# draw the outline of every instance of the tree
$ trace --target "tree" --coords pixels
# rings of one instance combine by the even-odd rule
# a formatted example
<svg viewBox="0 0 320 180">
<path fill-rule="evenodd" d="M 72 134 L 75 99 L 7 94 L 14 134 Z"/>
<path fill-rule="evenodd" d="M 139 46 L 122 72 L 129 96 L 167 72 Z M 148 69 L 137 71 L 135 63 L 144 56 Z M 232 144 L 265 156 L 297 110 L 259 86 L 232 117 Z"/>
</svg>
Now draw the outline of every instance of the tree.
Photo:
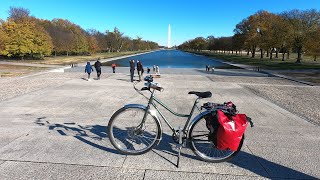
<svg viewBox="0 0 320 180">
<path fill-rule="evenodd" d="M 52 40 L 48 32 L 41 26 L 35 22 L 34 23 L 34 37 L 32 38 L 33 42 L 33 46 L 31 48 L 31 55 L 33 59 L 35 54 L 36 55 L 40 58 L 42 59 L 45 55 L 47 56 L 51 54 L 53 47 Z"/>
<path fill-rule="evenodd" d="M 201 37 L 198 37 L 190 41 L 190 48 L 194 50 L 199 51 L 203 50 L 207 48 L 207 42 L 205 38 Z"/>
<path fill-rule="evenodd" d="M 245 37 L 241 34 L 234 34 L 234 36 L 232 38 L 232 44 L 233 44 L 235 51 L 236 49 L 236 55 L 238 51 L 242 52 L 241 51 L 244 47 Z"/>
<path fill-rule="evenodd" d="M 89 44 L 87 39 L 86 32 L 79 26 L 67 20 L 61 19 L 54 19 L 50 22 L 46 22 L 44 26 L 49 33 L 52 38 L 55 52 L 62 53 L 66 53 L 68 57 L 69 53 L 71 53 L 76 55 L 81 54 L 88 53 L 89 51 Z"/>
<path fill-rule="evenodd" d="M 250 16 L 249 18 L 243 20 L 239 23 L 236 26 L 235 31 L 234 29 L 235 34 L 240 34 L 241 36 L 244 40 L 244 47 L 248 50 L 248 54 L 250 50 L 252 54 L 252 57 L 255 57 L 255 51 L 258 44 L 259 38 L 256 24 L 254 16 Z"/>
<path fill-rule="evenodd" d="M 42 24 L 46 30 L 50 35 L 52 39 L 54 52 L 55 56 L 58 54 L 62 54 L 66 53 L 68 56 L 68 53 L 72 51 L 72 47 L 74 46 L 74 38 L 72 33 L 73 32 L 68 29 L 68 24 L 70 24 L 71 23 L 66 20 L 60 19 L 53 19 L 52 21 L 48 21 L 46 20 L 42 22 Z"/>
<path fill-rule="evenodd" d="M 124 36 L 123 39 L 123 45 L 122 49 L 125 51 L 133 51 L 133 46 L 134 48 L 133 42 L 131 38 L 127 36 Z"/>
<path fill-rule="evenodd" d="M 275 47 L 274 41 L 274 37 L 272 37 L 273 29 L 274 17 L 275 19 L 276 15 L 268 12 L 269 11 L 258 11 L 258 12 L 251 16 L 249 17 L 253 18 L 251 20 L 252 26 L 254 26 L 253 30 L 255 29 L 256 33 L 257 31 L 256 38 L 257 44 L 260 49 L 260 57 L 262 60 L 264 52 L 263 50 L 267 50 L 267 54 L 270 50 L 270 59 L 272 59 L 272 53 Z"/>
<path fill-rule="evenodd" d="M 24 21 L 24 19 L 29 18 L 30 11 L 27 9 L 19 7 L 10 7 L 9 12 L 9 19 L 14 20 L 12 21 L 19 22 Z"/>
<path fill-rule="evenodd" d="M 208 46 L 208 50 L 214 50 L 215 38 L 214 36 L 208 36 L 207 39 Z"/>
<path fill-rule="evenodd" d="M 28 9 L 11 7 L 9 13 L 9 17 L 6 21 L 0 20 L 0 55 L 4 55 L 10 57 L 21 57 L 22 59 L 25 57 L 37 57 L 41 58 L 46 55 L 50 55 L 54 51 L 55 56 L 58 54 L 75 55 L 109 51 L 115 52 L 119 52 L 123 50 L 138 50 L 142 49 L 145 50 L 158 48 L 158 44 L 151 41 L 145 41 L 140 37 L 134 40 L 126 36 L 115 27 L 112 33 L 107 30 L 107 34 L 105 34 L 95 30 L 88 30 L 87 32 L 77 25 L 67 20 L 63 19 L 43 20 L 30 16 L 30 12 Z"/>
<path fill-rule="evenodd" d="M 106 32 L 106 38 L 107 46 L 109 50 L 110 53 L 110 51 L 113 52 L 120 52 L 123 44 L 123 37 L 122 39 L 123 33 L 121 33 L 117 27 L 115 27 L 113 32 L 107 31 Z"/>
<path fill-rule="evenodd" d="M 8 40 L 4 43 L 5 48 L 1 53 L 9 57 L 20 57 L 22 60 L 25 56 L 29 55 L 33 56 L 34 54 L 39 55 L 40 58 L 51 53 L 52 46 L 50 36 L 42 28 L 37 26 L 35 22 L 30 19 L 26 19 L 17 23 L 10 19 L 8 21 L 2 24 L 3 31 L 5 32 Z"/>
<path fill-rule="evenodd" d="M 306 53 L 313 56 L 314 57 L 314 61 L 316 61 L 318 55 L 319 57 L 320 53 L 320 27 L 317 27 L 319 28 L 315 31 L 309 34 L 307 38 L 306 45 Z"/>
<path fill-rule="evenodd" d="M 0 19 L 0 54 L 1 56 L 2 52 L 5 48 L 6 41 L 8 40 L 7 34 L 5 32 L 2 25 L 4 22 L 4 21 Z"/>
<path fill-rule="evenodd" d="M 301 63 L 302 58 L 302 54 L 306 49 L 308 35 L 312 34 L 320 25 L 320 12 L 319 12 L 314 9 L 311 10 L 302 11 L 300 10 L 294 10 L 287 12 L 285 12 L 281 14 L 284 19 L 290 24 L 292 29 L 291 34 L 292 32 L 291 36 L 293 43 L 293 48 L 297 53 L 298 55 L 296 63 Z"/>
<path fill-rule="evenodd" d="M 284 61 L 284 59 L 285 53 L 289 53 L 289 52 L 292 47 L 292 41 L 291 34 L 293 33 L 289 32 L 292 30 L 291 26 L 282 16 L 278 15 L 274 17 L 272 23 L 272 27 L 271 35 L 272 39 L 273 47 L 276 47 L 277 51 L 275 52 L 278 53 L 280 51 L 282 54 L 282 61 Z M 276 59 L 278 56 L 276 53 Z"/>
<path fill-rule="evenodd" d="M 82 54 L 87 54 L 89 51 L 89 43 L 88 43 L 86 35 L 84 30 L 79 26 L 72 23 L 71 25 L 70 23 L 68 28 L 71 30 L 73 36 L 74 42 L 73 46 L 72 47 L 72 53 L 77 54 L 75 55 Z"/>
<path fill-rule="evenodd" d="M 87 31 L 88 35 L 89 33 L 91 37 L 92 36 L 96 39 L 98 47 L 98 51 L 102 52 L 106 52 L 107 50 L 106 37 L 105 37 L 106 35 L 94 29 L 91 29 Z"/>
<path fill-rule="evenodd" d="M 136 50 L 141 50 L 142 46 L 142 37 L 137 36 L 136 39 L 133 39 L 133 50 L 138 51 Z"/>
<path fill-rule="evenodd" d="M 95 52 L 100 51 L 98 44 L 98 43 L 95 37 L 90 35 L 87 35 L 87 40 L 89 47 L 89 52 L 92 53 L 97 53 Z"/>
<path fill-rule="evenodd" d="M 9 13 L 9 17 L 7 21 L 2 21 L 2 33 L 5 38 L 2 43 L 2 54 L 11 57 L 11 56 L 24 58 L 26 56 L 31 56 L 33 59 L 36 55 L 37 58 L 43 58 L 43 56 L 50 54 L 52 49 L 52 44 L 51 39 L 49 35 L 42 26 L 37 23 L 38 21 L 36 18 L 29 16 L 29 10 L 22 8 L 15 8 L 11 7 Z"/>
</svg>

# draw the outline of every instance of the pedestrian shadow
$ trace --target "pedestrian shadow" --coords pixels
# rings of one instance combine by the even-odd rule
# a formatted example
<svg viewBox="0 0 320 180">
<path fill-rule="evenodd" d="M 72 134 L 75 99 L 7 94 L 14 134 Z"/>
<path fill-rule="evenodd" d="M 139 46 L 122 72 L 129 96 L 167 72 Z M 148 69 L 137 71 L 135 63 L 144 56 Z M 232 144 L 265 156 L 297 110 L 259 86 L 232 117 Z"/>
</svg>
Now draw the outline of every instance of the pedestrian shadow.
<svg viewBox="0 0 320 180">
<path fill-rule="evenodd" d="M 270 161 L 266 159 L 244 151 L 240 151 L 229 163 L 233 166 L 237 166 L 252 172 L 260 176 L 273 179 L 276 178 L 282 179 L 286 178 L 301 179 L 318 179 L 314 177 L 304 173 L 282 165 Z M 121 154 L 117 150 L 96 143 L 104 139 L 108 139 L 107 126 L 97 125 L 87 125 L 85 126 L 74 123 L 52 124 L 46 120 L 45 121 L 46 117 L 41 117 L 36 119 L 34 123 L 40 126 L 47 127 L 49 131 L 55 131 L 62 136 L 72 136 L 78 140 L 86 144 L 104 151 L 116 154 Z M 163 133 L 161 143 L 152 150 L 156 155 L 172 164 L 172 165 L 176 166 L 176 162 L 169 159 L 162 155 L 164 153 L 173 156 L 177 156 L 178 151 L 174 147 L 175 143 L 170 135 Z M 181 156 L 184 157 L 201 161 L 193 154 L 188 154 L 181 152 Z M 119 140 L 128 145 L 129 147 L 131 142 L 130 142 L 123 138 Z M 122 134 L 127 134 L 127 131 L 118 129 L 115 130 Z"/>
</svg>

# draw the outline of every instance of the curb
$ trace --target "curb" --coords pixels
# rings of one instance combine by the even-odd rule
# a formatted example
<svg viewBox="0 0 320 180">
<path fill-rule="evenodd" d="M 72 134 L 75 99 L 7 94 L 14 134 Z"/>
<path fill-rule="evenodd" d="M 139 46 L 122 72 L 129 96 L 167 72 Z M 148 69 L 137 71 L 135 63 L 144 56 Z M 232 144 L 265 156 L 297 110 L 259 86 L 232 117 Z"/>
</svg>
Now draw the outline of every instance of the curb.
<svg viewBox="0 0 320 180">
<path fill-rule="evenodd" d="M 267 71 L 255 71 L 256 72 L 266 74 L 270 77 L 276 77 L 281 78 L 292 81 L 303 84 L 311 86 L 318 86 L 314 84 L 313 83 L 301 80 L 299 80 L 295 78 L 289 77 L 284 75 L 272 73 Z M 235 64 L 218 59 L 214 59 L 222 63 L 228 64 L 229 65 L 234 66 L 251 71 L 253 71 L 255 70 L 251 70 L 255 68 L 256 67 L 252 66 L 239 64 Z M 208 57 L 208 56 L 197 54 L 193 54 L 195 53 L 188 52 L 188 53 L 200 56 L 203 56 Z"/>
<path fill-rule="evenodd" d="M 300 80 L 298 80 L 298 79 L 283 75 L 269 72 L 270 71 L 266 70 L 262 71 L 256 71 L 254 72 L 263 73 L 261 74 L 266 74 L 270 77 L 276 77 L 292 81 L 303 84 L 311 86 L 316 86 L 315 84 L 308 82 Z M 234 66 L 245 69 L 251 71 L 255 71 L 253 70 L 252 69 L 256 68 L 253 66 L 243 65 L 243 66 L 239 64 L 235 64 L 228 62 L 221 61 L 221 62 Z"/>
</svg>

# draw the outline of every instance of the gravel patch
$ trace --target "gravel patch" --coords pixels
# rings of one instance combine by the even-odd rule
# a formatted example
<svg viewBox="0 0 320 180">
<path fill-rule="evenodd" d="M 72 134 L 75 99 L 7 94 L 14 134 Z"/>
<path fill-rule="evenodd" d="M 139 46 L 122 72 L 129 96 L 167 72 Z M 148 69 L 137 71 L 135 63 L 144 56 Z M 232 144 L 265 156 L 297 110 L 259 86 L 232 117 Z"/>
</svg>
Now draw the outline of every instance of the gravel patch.
<svg viewBox="0 0 320 180">
<path fill-rule="evenodd" d="M 47 78 L 36 76 L 37 77 L 22 78 L 16 77 L 18 78 L 6 78 L 0 79 L 0 85 L 1 83 L 0 90 L 0 101 L 2 101 L 13 98 L 15 97 L 42 89 L 50 87 L 55 87 L 59 86 L 65 82 L 65 79 Z"/>
<path fill-rule="evenodd" d="M 320 125 L 320 90 L 319 86 L 275 86 L 271 83 L 268 85 L 242 85 L 253 92 L 258 95 L 270 101 L 275 103 L 284 108 L 308 120 L 315 124 Z"/>
<path fill-rule="evenodd" d="M 21 95 L 40 90 L 46 88 L 57 87 L 69 80 L 76 79 L 83 79 L 87 78 L 87 74 L 78 72 L 79 73 L 51 73 L 35 74 L 34 76 L 26 77 L 0 78 L 0 101 L 2 101 L 16 97 Z M 106 74 L 106 73 L 101 75 L 101 79 L 109 78 L 114 75 L 110 74 Z M 92 78 L 96 78 L 96 74 L 92 74 Z"/>
</svg>

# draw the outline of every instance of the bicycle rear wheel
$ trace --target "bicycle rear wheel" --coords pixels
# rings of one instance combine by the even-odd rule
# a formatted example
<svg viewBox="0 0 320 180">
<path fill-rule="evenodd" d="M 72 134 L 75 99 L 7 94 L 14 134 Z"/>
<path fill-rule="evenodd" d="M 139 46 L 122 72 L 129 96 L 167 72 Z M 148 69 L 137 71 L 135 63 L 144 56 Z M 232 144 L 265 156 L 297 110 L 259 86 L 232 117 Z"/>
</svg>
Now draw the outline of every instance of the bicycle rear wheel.
<svg viewBox="0 0 320 180">
<path fill-rule="evenodd" d="M 136 107 L 123 107 L 113 114 L 108 124 L 108 133 L 110 141 L 114 147 L 122 153 L 128 155 L 137 155 L 145 153 L 152 149 L 159 141 L 161 134 L 160 129 L 160 125 L 156 118 L 154 118 L 148 111 L 146 115 L 145 123 L 141 124 L 143 118 L 146 111 L 144 108 Z"/>
<path fill-rule="evenodd" d="M 218 150 L 212 140 L 209 136 L 210 132 L 206 126 L 206 121 L 203 116 L 197 120 L 192 126 L 189 133 L 189 140 L 191 148 L 196 155 L 202 160 L 215 163 L 227 161 L 229 160 L 235 155 L 239 152 L 242 146 L 244 138 L 244 135 L 242 138 L 237 151 L 225 150 Z"/>
</svg>

